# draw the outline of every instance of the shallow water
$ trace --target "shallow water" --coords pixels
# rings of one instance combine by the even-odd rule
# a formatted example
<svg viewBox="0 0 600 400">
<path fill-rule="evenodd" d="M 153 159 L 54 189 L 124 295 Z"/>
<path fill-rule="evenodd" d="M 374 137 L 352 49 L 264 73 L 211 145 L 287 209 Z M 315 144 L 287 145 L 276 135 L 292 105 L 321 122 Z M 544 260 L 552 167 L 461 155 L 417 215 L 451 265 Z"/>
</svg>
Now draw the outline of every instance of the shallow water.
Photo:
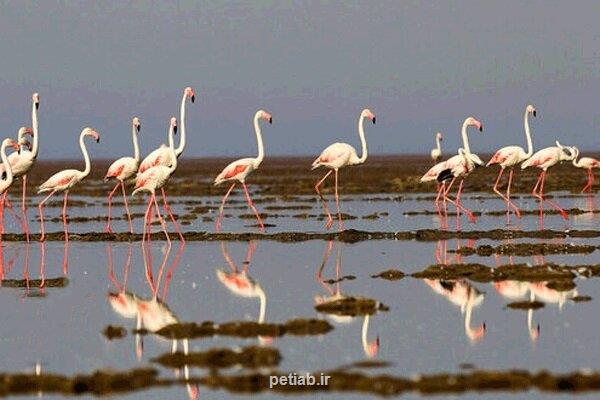
<svg viewBox="0 0 600 400">
<path fill-rule="evenodd" d="M 391 267 L 412 274 L 436 263 L 477 262 L 491 267 L 512 262 L 536 265 L 547 261 L 570 265 L 598 263 L 598 253 L 526 257 L 500 257 L 458 256 L 447 251 L 461 246 L 496 245 L 503 243 L 493 240 L 428 242 L 380 240 L 348 244 L 315 240 L 298 243 L 257 242 L 193 242 L 181 247 L 177 241 L 170 250 L 162 241 L 151 242 L 151 261 L 140 243 L 33 243 L 5 242 L 2 247 L 2 279 L 69 277 L 66 288 L 0 288 L 0 302 L 2 311 L 0 371 L 30 371 L 39 362 L 43 371 L 70 375 L 108 368 L 124 370 L 149 365 L 159 368 L 163 376 L 173 378 L 177 372 L 151 363 L 152 358 L 171 351 L 172 342 L 151 334 L 138 338 L 130 331 L 136 327 L 136 316 L 123 317 L 108 303 L 108 293 L 123 291 L 151 301 L 155 291 L 181 322 L 246 320 L 282 323 L 294 317 L 327 319 L 335 330 L 320 336 L 239 339 L 227 336 L 190 340 L 190 351 L 204 351 L 214 347 L 269 345 L 281 350 L 282 358 L 279 371 L 315 371 L 331 369 L 369 359 L 389 362 L 388 366 L 363 371 L 401 376 L 462 371 L 465 364 L 478 369 L 546 369 L 556 373 L 600 368 L 600 349 L 597 345 L 598 324 L 595 297 L 600 289 L 597 278 L 575 278 L 576 290 L 568 292 L 551 291 L 541 283 L 515 283 L 509 287 L 465 281 L 450 282 L 428 281 L 408 277 L 394 282 L 370 277 Z M 387 211 L 390 215 L 373 220 L 361 219 L 346 221 L 346 228 L 389 231 L 430 228 L 436 221 L 429 216 L 402 216 L 403 211 L 432 210 L 432 202 L 406 199 L 399 201 L 373 200 L 377 195 L 352 196 L 342 204 L 345 212 L 358 216 Z M 370 297 L 390 307 L 367 319 L 363 316 L 338 318 L 316 312 L 315 302 L 336 294 Z M 289 215 L 265 220 L 277 224 L 268 231 L 321 231 L 324 222 L 288 216 L 299 212 L 320 214 L 319 203 L 293 202 L 312 206 L 311 210 L 268 211 Z M 260 285 L 265 296 L 241 297 L 219 280 L 217 270 L 241 272 L 247 266 L 247 275 Z M 547 229 L 596 229 L 600 215 L 595 214 L 565 222 L 553 215 L 544 221 Z M 119 396 L 126 398 L 188 398 L 186 386 L 173 386 Z M 94 216 L 106 214 L 101 198 L 75 198 L 95 205 L 70 208 L 70 216 Z M 225 231 L 252 230 L 251 221 L 235 217 L 248 212 L 247 208 L 226 210 L 233 215 L 222 222 Z M 475 226 L 463 221 L 464 229 L 490 229 L 502 227 L 504 217 L 483 216 Z M 508 302 L 531 299 L 547 303 L 543 309 L 529 311 L 506 309 Z M 478 200 L 472 197 L 464 202 L 481 210 L 503 210 L 503 203 L 494 199 Z M 108 324 L 123 326 L 129 331 L 124 339 L 109 340 L 101 334 Z M 560 398 L 534 391 L 512 395 L 490 393 L 482 398 Z M 72 232 L 101 231 L 103 222 L 71 223 Z M 586 198 L 558 198 L 564 207 L 585 207 Z M 195 219 L 185 230 L 214 230 L 213 223 Z M 201 394 L 216 398 L 231 398 L 232 393 L 200 387 Z M 537 215 L 525 216 L 516 228 L 537 229 Z M 600 244 L 600 239 L 561 239 L 554 242 Z M 363 398 L 349 393 L 318 394 L 324 398 Z M 575 303 L 569 299 L 577 294 L 593 296 L 593 301 Z M 176 198 L 175 213 L 185 212 L 185 198 Z M 332 284 L 324 281 L 350 275 L 356 278 Z M 57 216 L 61 208 L 49 206 L 47 216 Z M 191 368 L 191 376 L 203 376 L 207 370 Z M 48 223 L 47 231 L 61 230 L 60 223 Z M 116 221 L 115 232 L 126 229 L 125 221 Z M 219 199 L 207 198 L 200 201 L 213 207 Z M 279 394 L 262 392 L 263 398 L 280 398 Z M 137 205 L 133 212 L 143 212 L 143 205 Z M 512 242 L 540 242 L 531 238 Z M 511 289 L 520 296 L 505 294 Z M 261 211 L 269 203 L 259 203 Z M 261 300 L 265 312 L 261 319 Z"/>
</svg>

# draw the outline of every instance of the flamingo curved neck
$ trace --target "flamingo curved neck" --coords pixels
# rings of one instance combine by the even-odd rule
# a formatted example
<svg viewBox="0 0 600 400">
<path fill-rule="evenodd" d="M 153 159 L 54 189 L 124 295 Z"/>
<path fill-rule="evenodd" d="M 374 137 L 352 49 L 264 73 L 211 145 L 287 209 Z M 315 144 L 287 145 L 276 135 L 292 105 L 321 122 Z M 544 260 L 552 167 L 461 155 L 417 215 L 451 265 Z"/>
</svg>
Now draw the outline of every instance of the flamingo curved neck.
<svg viewBox="0 0 600 400">
<path fill-rule="evenodd" d="M 462 126 L 461 133 L 463 143 L 463 147 L 465 151 L 466 155 L 471 153 L 469 143 L 467 132 L 468 122 L 469 121 L 465 120 Z"/>
<path fill-rule="evenodd" d="M 527 143 L 527 158 L 531 157 L 533 154 L 533 148 L 532 139 L 530 131 L 529 122 L 528 118 L 529 114 L 526 109 L 524 117 L 524 126 Z"/>
<path fill-rule="evenodd" d="M 132 138 L 134 150 L 134 158 L 137 163 L 139 163 L 140 159 L 140 152 L 138 140 L 138 134 L 136 126 L 132 123 Z"/>
<path fill-rule="evenodd" d="M 362 327 L 361 336 L 363 348 L 366 349 L 368 348 L 368 341 L 367 337 L 368 333 L 368 329 L 370 317 L 371 316 L 367 315 L 364 318 Z"/>
<path fill-rule="evenodd" d="M 174 148 L 174 128 L 171 126 L 169 129 L 168 138 L 169 146 L 168 148 L 170 153 L 172 157 L 172 162 L 170 167 L 169 168 L 170 173 L 174 172 L 177 167 L 177 153 Z"/>
<path fill-rule="evenodd" d="M 33 136 L 32 153 L 34 158 L 36 158 L 38 154 L 38 125 L 37 110 L 36 105 L 34 100 L 32 103 L 32 122 Z"/>
<path fill-rule="evenodd" d="M 575 167 L 581 168 L 583 167 L 580 162 L 581 162 L 581 159 L 578 160 L 579 156 L 579 154 L 578 150 L 575 154 L 575 158 L 573 158 L 572 163 Z"/>
<path fill-rule="evenodd" d="M 11 184 L 13 180 L 13 176 L 12 169 L 11 165 L 6 154 L 6 151 L 7 143 L 2 143 L 2 144 L 0 148 L 0 157 L 2 161 L 2 163 L 5 167 L 6 177 L 3 181 L 4 185 L 7 187 Z"/>
<path fill-rule="evenodd" d="M 437 151 L 441 153 L 441 145 L 440 138 L 438 137 L 436 137 L 436 147 Z"/>
<path fill-rule="evenodd" d="M 257 141 L 258 153 L 256 160 L 256 166 L 260 165 L 264 158 L 264 147 L 259 120 L 259 114 L 257 113 L 254 118 L 254 119 L 253 123 Z"/>
<path fill-rule="evenodd" d="M 185 120 L 185 116 L 186 100 L 187 96 L 185 91 L 181 101 L 180 110 L 180 122 L 181 128 L 179 145 L 175 151 L 176 156 L 179 157 L 183 152 L 185 148 L 186 142 Z"/>
<path fill-rule="evenodd" d="M 361 142 L 362 152 L 361 157 L 357 160 L 357 164 L 361 164 L 365 162 L 367 158 L 368 154 L 367 142 L 366 141 L 364 129 L 364 122 L 365 116 L 361 115 L 358 122 L 358 127 L 359 137 Z"/>
<path fill-rule="evenodd" d="M 90 173 L 91 169 L 91 163 L 87 149 L 84 141 L 85 135 L 82 131 L 82 133 L 79 139 L 80 148 L 82 152 L 84 158 L 85 164 L 85 168 L 81 173 L 81 177 L 82 179 L 86 177 Z"/>
</svg>

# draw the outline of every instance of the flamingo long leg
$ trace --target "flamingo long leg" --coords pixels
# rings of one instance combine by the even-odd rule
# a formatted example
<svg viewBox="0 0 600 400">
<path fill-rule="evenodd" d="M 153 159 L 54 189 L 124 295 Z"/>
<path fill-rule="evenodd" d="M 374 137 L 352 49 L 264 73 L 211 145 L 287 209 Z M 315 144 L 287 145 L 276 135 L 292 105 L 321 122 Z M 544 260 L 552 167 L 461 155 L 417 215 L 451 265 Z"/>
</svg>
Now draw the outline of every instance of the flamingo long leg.
<svg viewBox="0 0 600 400">
<path fill-rule="evenodd" d="M 161 224 L 162 229 L 166 237 L 169 247 L 171 244 L 170 238 L 169 236 L 166 227 L 166 223 L 161 214 L 159 208 L 156 198 L 156 194 L 153 194 L 152 197 L 156 210 L 157 216 L 158 217 Z"/>
<path fill-rule="evenodd" d="M 176 231 L 180 238 L 181 242 L 185 242 L 185 240 L 180 228 L 180 227 L 175 218 L 167 201 L 166 194 L 164 188 L 161 188 L 162 197 L 163 199 L 164 207 L 170 218 L 175 227 Z"/>
<path fill-rule="evenodd" d="M 143 244 L 146 239 L 146 235 L 148 234 L 148 228 L 150 223 L 149 221 L 151 217 L 150 215 L 150 211 L 152 208 L 152 197 L 150 197 L 148 203 L 145 213 L 144 218 L 143 234 L 142 241 Z"/>
<path fill-rule="evenodd" d="M 69 243 L 67 239 L 64 243 L 63 254 L 63 274 L 66 275 L 67 275 L 68 271 L 68 261 L 69 247 Z"/>
<path fill-rule="evenodd" d="M 583 193 L 587 191 L 591 192 L 591 191 L 593 184 L 594 179 L 593 177 L 593 173 L 591 168 L 590 167 L 587 171 L 588 179 L 586 184 L 582 190 L 581 189 L 581 193 Z"/>
<path fill-rule="evenodd" d="M 48 195 L 40 202 L 38 206 L 40 217 L 40 232 L 41 236 L 40 237 L 40 241 L 44 241 L 45 239 L 45 229 L 44 224 L 43 209 L 44 205 L 50 197 L 56 193 L 56 190 L 54 190 Z"/>
<path fill-rule="evenodd" d="M 436 198 L 434 202 L 438 216 L 440 220 L 440 227 L 443 229 L 447 228 L 446 222 L 447 214 L 447 209 L 445 200 L 442 195 L 445 191 L 445 182 L 440 183 L 442 184 L 438 184 L 438 189 Z M 444 201 L 443 202 L 443 212 L 440 206 L 440 200 Z"/>
<path fill-rule="evenodd" d="M 67 212 L 68 194 L 68 189 L 64 194 L 63 206 L 62 211 L 62 217 L 64 228 L 65 242 L 68 242 L 69 238 L 68 237 L 68 226 L 67 215 L 66 210 Z"/>
<path fill-rule="evenodd" d="M 327 217 L 327 221 L 326 226 L 325 224 L 326 229 L 330 229 L 333 224 L 333 219 L 331 214 L 327 205 L 327 201 L 326 200 L 322 194 L 319 189 L 320 187 L 324 182 L 331 174 L 334 170 L 329 170 L 325 175 L 315 186 L 315 190 L 319 196 L 323 206 L 325 213 L 326 211 Z"/>
<path fill-rule="evenodd" d="M 40 289 L 44 288 L 45 284 L 45 242 L 41 241 L 40 244 L 40 268 L 39 266 L 40 272 Z"/>
<path fill-rule="evenodd" d="M 118 182 L 111 191 L 108 196 L 108 212 L 107 223 L 105 227 L 105 232 L 112 233 L 112 230 L 110 226 L 111 221 L 112 207 L 112 200 L 115 193 L 118 188 L 119 188 L 120 182 Z"/>
<path fill-rule="evenodd" d="M 23 225 L 23 221 L 21 217 L 16 213 L 8 197 L 7 191 L 6 193 L 5 191 L 5 196 L 3 196 L 3 203 L 8 211 L 9 211 L 15 220 L 21 225 Z"/>
<path fill-rule="evenodd" d="M 506 194 L 507 204 L 507 218 L 509 218 L 510 206 L 514 209 L 515 213 L 518 218 L 521 218 L 521 213 L 519 208 L 511 201 L 510 196 L 511 192 L 511 188 L 513 177 L 514 170 L 511 168 L 509 173 L 509 177 Z"/>
<path fill-rule="evenodd" d="M 131 234 L 133 234 L 133 228 L 131 216 L 128 204 L 125 186 L 125 183 L 121 180 L 122 196 L 123 194 L 124 204 L 128 220 L 129 228 Z"/>
<path fill-rule="evenodd" d="M 336 168 L 335 173 L 335 193 L 336 205 L 338 217 L 339 225 L 339 229 L 342 230 L 344 229 L 344 223 L 343 223 L 341 214 L 339 201 L 338 186 L 338 179 L 339 172 Z"/>
<path fill-rule="evenodd" d="M 29 229 L 27 213 L 26 195 L 27 181 L 27 175 L 23 175 L 22 178 L 22 202 L 21 206 L 22 214 L 22 223 L 23 227 L 26 237 L 26 241 L 29 242 Z"/>
<path fill-rule="evenodd" d="M 544 174 L 544 171 L 542 171 L 538 177 L 538 178 L 534 187 L 532 191 L 532 195 L 537 198 L 540 199 L 540 196 L 537 191 L 539 187 L 541 181 Z"/>
<path fill-rule="evenodd" d="M 253 203 L 246 185 L 243 181 L 242 184 L 248 204 L 254 213 L 260 226 L 261 231 L 264 231 L 264 225 L 262 220 L 256 208 Z"/>
<path fill-rule="evenodd" d="M 550 199 L 544 199 L 544 189 L 545 175 L 545 171 L 540 186 L 540 194 L 541 198 L 547 202 L 555 209 L 560 213 L 563 218 L 563 219 L 568 220 L 569 216 L 567 212 L 563 209 L 554 201 Z M 542 207 L 542 211 L 543 213 L 543 209 Z"/>
<path fill-rule="evenodd" d="M 461 179 L 461 183 L 457 192 L 457 196 L 456 200 L 452 200 L 448 195 L 448 193 L 456 178 L 453 178 L 445 194 L 446 200 L 455 206 L 457 210 L 457 218 L 459 218 L 459 210 L 463 211 L 469 218 L 470 222 L 475 223 L 477 219 L 476 218 L 472 211 L 464 207 L 460 202 L 460 194 L 462 190 L 463 179 Z"/>
<path fill-rule="evenodd" d="M 1 195 L 0 214 L 0 240 L 4 232 L 4 209 L 6 197 L 6 191 L 5 193 Z"/>
<path fill-rule="evenodd" d="M 219 215 L 216 220 L 215 227 L 218 233 L 221 229 L 221 226 L 225 204 L 227 199 L 235 187 L 237 182 L 233 182 L 232 184 L 224 196 L 221 203 L 219 210 Z"/>
</svg>

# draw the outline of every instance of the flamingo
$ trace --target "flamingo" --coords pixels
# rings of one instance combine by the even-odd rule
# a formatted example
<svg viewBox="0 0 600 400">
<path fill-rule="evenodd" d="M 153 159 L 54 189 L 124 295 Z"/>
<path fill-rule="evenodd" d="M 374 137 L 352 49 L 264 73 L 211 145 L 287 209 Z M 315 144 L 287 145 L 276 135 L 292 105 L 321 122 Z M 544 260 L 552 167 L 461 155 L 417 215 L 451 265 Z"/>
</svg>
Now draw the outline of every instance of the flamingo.
<svg viewBox="0 0 600 400">
<path fill-rule="evenodd" d="M 510 191 L 513 175 L 513 170 L 514 166 L 526 160 L 533 155 L 533 147 L 528 118 L 530 114 L 536 117 L 537 113 L 535 107 L 531 105 L 527 105 L 524 116 L 524 126 L 527 145 L 527 153 L 521 146 L 507 146 L 500 149 L 495 153 L 486 166 L 500 164 L 500 171 L 493 188 L 494 192 L 500 196 L 506 203 L 507 209 L 507 223 L 510 223 L 510 210 L 511 206 L 518 218 L 522 217 L 519 209 L 510 199 Z M 499 190 L 498 185 L 506 167 L 510 169 L 506 194 L 502 194 Z"/>
<path fill-rule="evenodd" d="M 18 133 L 18 142 L 20 146 L 20 151 L 12 154 L 7 158 L 12 168 L 13 178 L 22 178 L 22 204 L 21 204 L 23 228 L 25 232 L 27 241 L 29 241 L 29 231 L 27 213 L 26 197 L 27 175 L 32 168 L 37 158 L 39 147 L 38 124 L 37 112 L 39 108 L 40 101 L 40 97 L 38 93 L 32 93 L 32 109 L 31 114 L 32 124 L 32 128 L 21 127 Z M 27 145 L 26 135 L 33 135 L 33 142 L 31 150 Z M 4 174 L 5 170 L 4 163 L 0 167 L 0 174 Z"/>
<path fill-rule="evenodd" d="M 531 288 L 532 283 L 510 280 L 506 281 L 502 281 L 494 282 L 493 285 L 497 292 L 507 299 L 514 300 L 525 298 L 528 292 L 530 292 L 530 301 L 532 302 L 536 299 Z M 533 309 L 529 307 L 527 315 L 527 327 L 531 341 L 534 341 L 538 339 L 540 331 L 540 325 L 534 326 L 533 317 Z"/>
<path fill-rule="evenodd" d="M 11 185 L 12 185 L 14 176 L 13 175 L 12 167 L 6 154 L 7 147 L 12 146 L 15 150 L 19 151 L 19 146 L 17 142 L 9 138 L 7 138 L 2 141 L 0 148 L 0 155 L 2 162 L 5 167 L 5 178 L 3 175 L 3 179 L 0 179 L 0 194 L 1 198 L 0 203 L 0 238 L 4 231 L 4 205 L 6 201 L 7 192 Z"/>
<path fill-rule="evenodd" d="M 471 317 L 473 308 L 480 305 L 484 299 L 484 293 L 471 285 L 466 280 L 451 281 L 424 279 L 425 283 L 437 293 L 444 296 L 452 303 L 460 307 L 462 315 L 464 313 L 464 328 L 466 336 L 473 342 L 482 339 L 486 333 L 487 327 L 485 321 L 477 328 L 471 327 Z"/>
<path fill-rule="evenodd" d="M 359 158 L 354 147 L 346 143 L 334 143 L 323 150 L 318 158 L 312 164 L 312 170 L 322 166 L 326 167 L 330 169 L 320 181 L 315 185 L 315 190 L 322 202 L 324 210 L 327 214 L 327 218 L 326 229 L 330 229 L 333 224 L 333 218 L 328 208 L 327 203 L 320 191 L 319 188 L 330 175 L 333 172 L 335 172 L 335 196 L 340 230 L 343 229 L 343 225 L 339 203 L 338 186 L 338 170 L 343 167 L 362 164 L 366 161 L 368 153 L 363 123 L 365 118 L 370 119 L 374 125 L 377 119 L 370 109 L 363 109 L 359 117 L 358 124 L 358 130 L 362 148 L 362 154 Z"/>
<path fill-rule="evenodd" d="M 435 165 L 438 161 L 438 159 L 442 156 L 441 145 L 441 141 L 443 140 L 443 136 L 441 132 L 437 132 L 436 135 L 436 147 L 432 149 L 430 153 L 433 162 Z"/>
<path fill-rule="evenodd" d="M 50 197 L 57 193 L 64 192 L 64 196 L 62 214 L 65 238 L 65 242 L 68 242 L 67 214 L 66 213 L 68 198 L 68 193 L 71 188 L 88 176 L 91 170 L 91 164 L 88 152 L 84 140 L 85 136 L 90 136 L 98 143 L 100 140 L 100 134 L 92 128 L 86 127 L 81 132 L 79 138 L 79 145 L 83 155 L 85 163 L 85 169 L 81 171 L 74 169 L 67 169 L 54 174 L 47 180 L 39 186 L 38 193 L 50 192 L 38 205 L 40 216 L 40 241 L 45 241 L 45 235 L 43 209 L 44 205 Z"/>
<path fill-rule="evenodd" d="M 151 212 L 153 204 L 156 208 L 156 212 L 160 222 L 168 243 L 170 244 L 170 239 L 166 229 L 166 224 L 160 212 L 157 202 L 155 193 L 156 189 L 161 189 L 165 186 L 177 167 L 177 159 L 174 147 L 174 135 L 177 130 L 177 120 L 173 116 L 170 120 L 169 132 L 168 136 L 169 144 L 168 148 L 171 152 L 171 157 L 172 163 L 170 166 L 158 165 L 146 170 L 142 173 L 137 175 L 134 191 L 132 193 L 133 196 L 140 192 L 145 191 L 151 194 L 145 214 L 143 234 L 143 240 L 145 240 L 147 233 L 147 229 L 151 221 Z M 176 221 L 169 209 L 165 206 L 168 213 L 176 228 L 182 242 L 185 241 Z M 168 205 L 164 197 L 165 205 Z"/>
<path fill-rule="evenodd" d="M 142 173 L 148 169 L 155 166 L 162 165 L 168 167 L 172 164 L 172 154 L 168 146 L 162 144 L 161 146 L 153 151 L 141 161 L 139 168 L 139 173 Z M 180 141 L 178 146 L 175 150 L 176 157 L 179 157 L 184 151 L 186 143 L 185 118 L 186 99 L 189 98 L 193 104 L 195 100 L 195 91 L 190 87 L 185 87 L 180 107 L 180 125 L 181 123 Z"/>
<path fill-rule="evenodd" d="M 264 158 L 264 147 L 259 122 L 260 118 L 272 125 L 272 116 L 266 111 L 261 109 L 257 111 L 253 119 L 253 123 L 257 141 L 258 150 L 258 154 L 256 158 L 243 158 L 232 162 L 224 168 L 220 174 L 216 178 L 214 182 L 215 186 L 228 181 L 233 181 L 233 182 L 223 198 L 219 210 L 219 215 L 216 222 L 216 230 L 220 231 L 225 203 L 227 199 L 233 190 L 237 182 L 241 183 L 245 193 L 247 203 L 254 213 L 256 217 L 261 230 L 264 231 L 264 225 L 258 212 L 252 201 L 245 182 L 246 177 L 253 171 L 258 169 Z"/>
<path fill-rule="evenodd" d="M 578 168 L 587 169 L 588 179 L 587 183 L 581 191 L 581 193 L 588 191 L 591 193 L 594 182 L 593 168 L 600 168 L 600 161 L 594 158 L 588 157 L 583 157 L 578 160 L 577 159 L 579 155 L 579 149 L 573 146 L 572 148 L 574 152 L 573 165 Z"/>
<path fill-rule="evenodd" d="M 465 212 L 472 223 L 476 222 L 476 218 L 472 212 L 464 207 L 460 202 L 460 196 L 462 192 L 464 178 L 475 168 L 475 165 L 483 165 L 483 161 L 475 154 L 471 152 L 467 132 L 468 126 L 475 126 L 481 133 L 484 127 L 480 121 L 472 117 L 469 117 L 464 120 L 461 130 L 461 135 L 464 147 L 459 149 L 458 154 L 445 161 L 439 163 L 430 168 L 425 175 L 421 177 L 420 182 L 427 182 L 436 180 L 443 183 L 439 187 L 435 201 L 436 208 L 440 217 L 441 215 L 439 204 L 441 198 L 448 201 L 457 208 L 457 225 L 460 218 L 459 210 Z M 460 177 L 461 179 L 455 200 L 449 199 L 448 195 L 455 180 Z M 446 189 L 445 180 L 452 178 L 451 182 Z"/>
<path fill-rule="evenodd" d="M 110 225 L 112 200 L 113 196 L 118 188 L 121 187 L 128 220 L 130 233 L 133 233 L 133 229 L 131 217 L 127 201 L 125 186 L 125 182 L 128 182 L 135 178 L 138 168 L 140 160 L 140 153 L 138 141 L 138 134 L 141 128 L 140 120 L 137 116 L 132 119 L 132 136 L 134 151 L 134 157 L 122 157 L 112 163 L 104 179 L 106 183 L 109 179 L 116 179 L 117 183 L 108 196 L 108 217 L 105 232 L 112 232 Z"/>
<path fill-rule="evenodd" d="M 532 195 L 539 200 L 540 214 L 540 226 L 543 227 L 543 214 L 544 208 L 543 204 L 545 199 L 551 206 L 557 210 L 566 221 L 568 218 L 568 213 L 559 206 L 556 202 L 544 198 L 544 185 L 547 169 L 563 161 L 573 161 L 575 155 L 572 148 L 563 146 L 556 140 L 556 146 L 551 146 L 540 150 L 534 154 L 528 159 L 521 164 L 521 168 L 525 169 L 529 167 L 536 167 L 542 170 L 532 191 Z"/>
</svg>

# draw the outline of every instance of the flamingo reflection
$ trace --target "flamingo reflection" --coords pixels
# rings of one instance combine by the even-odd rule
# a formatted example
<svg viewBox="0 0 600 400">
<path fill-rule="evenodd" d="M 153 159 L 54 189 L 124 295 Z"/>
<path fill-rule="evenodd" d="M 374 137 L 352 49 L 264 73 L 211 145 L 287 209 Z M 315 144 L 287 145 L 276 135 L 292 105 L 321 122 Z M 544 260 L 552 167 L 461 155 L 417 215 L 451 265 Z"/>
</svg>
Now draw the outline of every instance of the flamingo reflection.
<svg viewBox="0 0 600 400">
<path fill-rule="evenodd" d="M 466 336 L 473 342 L 482 339 L 485 335 L 487 327 L 485 322 L 473 329 L 471 321 L 473 308 L 478 306 L 484 301 L 484 293 L 480 291 L 465 280 L 440 280 L 424 279 L 425 283 L 438 294 L 442 295 L 455 305 L 459 306 L 464 317 L 464 328 Z"/>
<path fill-rule="evenodd" d="M 231 257 L 224 241 L 221 241 L 221 250 L 224 258 L 230 269 L 230 273 L 221 269 L 217 269 L 216 274 L 219 281 L 229 290 L 238 296 L 246 298 L 258 298 L 260 303 L 258 323 L 264 323 L 266 316 L 267 296 L 262 288 L 248 273 L 249 267 L 257 247 L 254 241 L 248 242 L 247 250 L 245 259 L 243 263 L 244 267 L 240 270 Z M 268 337 L 258 336 L 259 344 L 270 344 L 274 341 L 272 337 Z"/>
<path fill-rule="evenodd" d="M 534 301 L 535 299 L 531 290 L 531 283 L 511 280 L 494 282 L 493 286 L 500 295 L 512 301 L 521 300 L 527 298 L 527 294 L 530 293 L 529 301 Z M 527 313 L 527 327 L 530 339 L 534 341 L 538 339 L 540 332 L 540 325 L 533 322 L 533 314 L 534 310 L 530 308 Z"/>
<path fill-rule="evenodd" d="M 338 242 L 336 249 L 335 269 L 336 273 L 336 277 L 333 284 L 328 283 L 322 275 L 333 249 L 333 241 L 328 241 L 321 264 L 316 273 L 315 278 L 323 287 L 327 291 L 328 295 L 316 295 L 314 299 L 317 305 L 329 303 L 337 301 L 346 297 L 341 291 L 341 275 L 340 277 L 342 258 L 342 250 L 341 252 L 342 243 Z M 370 315 L 366 314 L 363 318 L 363 322 L 361 332 L 361 343 L 365 356 L 371 358 L 377 355 L 380 343 L 379 337 L 371 341 L 368 340 L 368 332 L 370 320 Z M 343 315 L 329 314 L 325 315 L 337 324 L 347 324 L 356 320 L 356 317 Z"/>
</svg>

